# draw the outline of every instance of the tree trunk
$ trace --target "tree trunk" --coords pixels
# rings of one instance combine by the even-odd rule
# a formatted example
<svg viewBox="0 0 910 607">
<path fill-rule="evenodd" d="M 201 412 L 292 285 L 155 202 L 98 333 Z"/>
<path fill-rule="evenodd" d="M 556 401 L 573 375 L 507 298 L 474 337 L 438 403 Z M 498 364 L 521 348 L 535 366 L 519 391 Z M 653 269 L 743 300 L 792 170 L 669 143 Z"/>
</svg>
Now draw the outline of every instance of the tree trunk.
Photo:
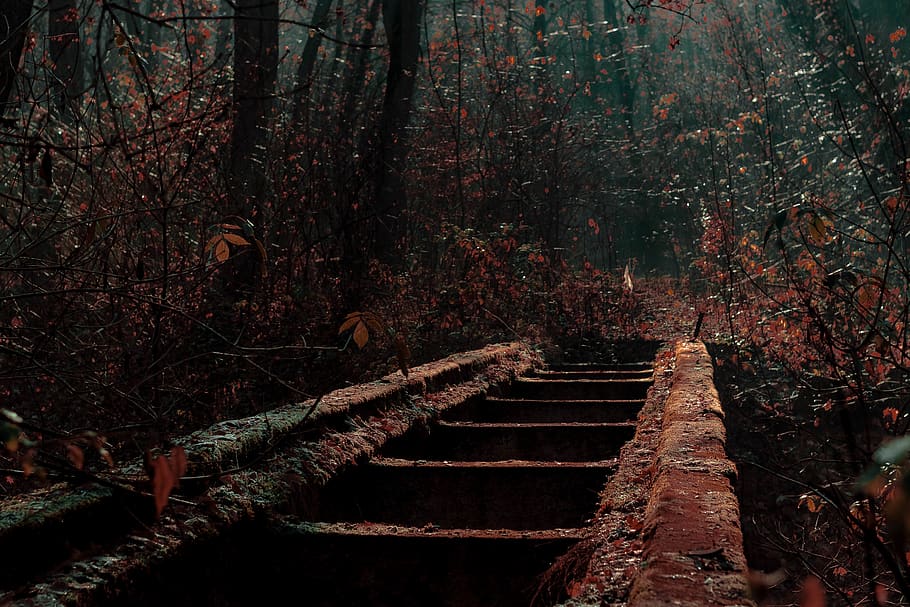
<svg viewBox="0 0 910 607">
<path fill-rule="evenodd" d="M 260 205 L 267 188 L 267 150 L 277 74 L 279 0 L 239 0 L 236 5 L 234 25 L 234 55 L 233 124 L 231 138 L 230 174 L 228 180 L 232 196 L 230 213 L 248 220 L 257 228 L 261 220 Z M 258 265 L 256 253 L 250 248 L 236 261 L 233 281 L 237 291 L 249 291 L 254 284 Z"/>
<path fill-rule="evenodd" d="M 48 0 L 49 20 L 49 52 L 53 67 L 54 80 L 51 85 L 52 105 L 61 116 L 73 117 L 71 102 L 79 97 L 84 90 L 84 83 L 80 49 L 79 28 L 81 21 L 75 0 Z"/>
<path fill-rule="evenodd" d="M 234 47 L 233 126 L 231 138 L 231 176 L 234 213 L 247 218 L 255 215 L 266 184 L 266 150 L 277 74 L 278 18 L 278 0 L 240 0 L 236 6 L 234 26 Z"/>
<path fill-rule="evenodd" d="M 419 55 L 420 23 L 425 5 L 424 0 L 384 0 L 382 8 L 384 25 L 389 45 L 389 67 L 382 115 L 380 125 L 379 160 L 381 164 L 378 169 L 374 240 L 376 258 L 394 268 L 401 268 L 403 260 L 403 251 L 397 250 L 406 232 L 404 218 L 407 201 L 403 176 L 408 150 L 406 131 L 410 115 Z"/>
<path fill-rule="evenodd" d="M 302 53 L 297 75 L 297 81 L 293 111 L 293 123 L 298 124 L 303 118 L 309 98 L 314 68 L 318 50 L 324 38 L 315 32 L 308 32 L 309 34 Z M 311 22 L 313 26 L 324 29 L 329 23 L 329 12 L 334 0 L 319 0 L 315 8 Z"/>
<path fill-rule="evenodd" d="M 621 12 L 617 10 L 614 0 L 604 0 L 604 19 L 618 30 L 608 34 L 607 56 L 611 57 L 609 62 L 608 75 L 613 93 L 613 98 L 620 107 L 621 119 L 624 121 L 622 125 L 630 141 L 634 135 L 634 89 L 630 76 L 630 71 L 625 52 L 625 35 L 626 27 Z"/>
<path fill-rule="evenodd" d="M 27 29 L 27 23 L 32 10 L 32 0 L 3 0 L 3 7 L 0 11 L 0 119 L 4 116 L 8 108 L 17 103 L 9 100 L 14 88 L 24 45 Z"/>
</svg>

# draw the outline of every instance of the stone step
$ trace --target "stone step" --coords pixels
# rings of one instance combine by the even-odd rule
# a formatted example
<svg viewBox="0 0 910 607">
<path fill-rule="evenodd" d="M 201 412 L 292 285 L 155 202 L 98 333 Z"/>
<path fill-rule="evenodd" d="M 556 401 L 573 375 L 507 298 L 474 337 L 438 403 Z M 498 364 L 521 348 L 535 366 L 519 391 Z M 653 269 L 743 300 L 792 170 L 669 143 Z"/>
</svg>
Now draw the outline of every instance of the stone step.
<svg viewBox="0 0 910 607">
<path fill-rule="evenodd" d="M 537 370 L 531 376 L 541 379 L 582 380 L 584 379 L 601 380 L 650 379 L 653 374 L 653 368 L 638 370 L 585 370 L 569 371 Z"/>
<path fill-rule="evenodd" d="M 386 448 L 383 453 L 388 456 L 410 459 L 468 461 L 529 460 L 541 461 L 546 460 L 566 462 L 593 462 L 616 457 L 622 445 L 634 435 L 635 423 L 592 423 L 572 422 L 550 423 L 488 423 L 459 421 L 461 422 L 441 422 L 411 433 L 403 440 Z"/>
<path fill-rule="evenodd" d="M 532 530 L 581 527 L 595 512 L 598 494 L 616 465 L 615 460 L 594 462 L 550 462 L 528 461 L 486 462 L 408 460 L 378 457 L 332 480 L 319 495 L 307 520 L 327 522 L 371 522 L 418 527 L 429 525 L 441 528 L 451 528 Z"/>
<path fill-rule="evenodd" d="M 510 398 L 546 399 L 609 400 L 644 399 L 648 389 L 653 383 L 651 378 L 630 380 L 568 380 L 556 379 L 552 380 L 527 377 L 516 378 L 512 384 L 509 393 Z"/>
<path fill-rule="evenodd" d="M 641 361 L 642 362 L 614 363 L 576 363 L 554 364 L 549 365 L 547 369 L 551 371 L 570 372 L 597 371 L 650 371 L 653 367 L 653 363 Z"/>
<path fill-rule="evenodd" d="M 547 400 L 497 398 L 488 397 L 484 400 L 475 399 L 453 409 L 446 415 L 447 419 L 455 421 L 475 420 L 479 422 L 548 423 L 570 422 L 597 423 L 621 422 L 635 419 L 644 404 L 644 399 L 625 400 Z"/>
<path fill-rule="evenodd" d="M 537 589 L 537 579 L 558 558 L 584 537 L 580 529 L 556 529 L 541 531 L 446 529 L 363 523 L 314 523 L 280 519 L 265 526 L 249 528 L 231 544 L 221 547 L 194 566 L 169 572 L 166 583 L 154 584 L 119 604 L 140 607 L 172 604 L 233 606 L 300 604 L 310 607 L 368 606 L 373 607 L 463 607 L 467 606 L 528 607 Z M 210 571 L 220 579 L 216 590 L 204 583 Z"/>
<path fill-rule="evenodd" d="M 302 582 L 307 589 L 306 604 L 316 606 L 358 605 L 404 607 L 487 605 L 528 607 L 536 590 L 535 579 L 583 536 L 579 529 L 551 529 L 531 532 L 525 531 L 418 528 L 368 524 L 303 524 L 282 529 L 268 545 L 288 555 L 287 581 Z M 271 573 L 270 580 L 279 577 Z"/>
</svg>

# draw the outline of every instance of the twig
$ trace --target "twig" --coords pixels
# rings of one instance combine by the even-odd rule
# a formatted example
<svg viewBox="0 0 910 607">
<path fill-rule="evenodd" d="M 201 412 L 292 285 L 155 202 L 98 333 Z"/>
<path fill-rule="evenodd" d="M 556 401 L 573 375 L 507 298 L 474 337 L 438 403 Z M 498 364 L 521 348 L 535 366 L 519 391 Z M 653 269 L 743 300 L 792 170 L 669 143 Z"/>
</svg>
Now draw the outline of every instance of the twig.
<svg viewBox="0 0 910 607">
<path fill-rule="evenodd" d="M 517 337 L 520 341 L 524 341 L 524 337 L 518 333 L 505 321 L 499 316 L 489 310 L 485 306 L 480 306 L 481 309 L 489 315 L 499 322 L 509 331 Z"/>
<path fill-rule="evenodd" d="M 699 335 L 702 325 L 705 314 L 703 311 L 699 313 L 695 327 L 690 341 L 695 341 L 698 339 Z"/>
</svg>

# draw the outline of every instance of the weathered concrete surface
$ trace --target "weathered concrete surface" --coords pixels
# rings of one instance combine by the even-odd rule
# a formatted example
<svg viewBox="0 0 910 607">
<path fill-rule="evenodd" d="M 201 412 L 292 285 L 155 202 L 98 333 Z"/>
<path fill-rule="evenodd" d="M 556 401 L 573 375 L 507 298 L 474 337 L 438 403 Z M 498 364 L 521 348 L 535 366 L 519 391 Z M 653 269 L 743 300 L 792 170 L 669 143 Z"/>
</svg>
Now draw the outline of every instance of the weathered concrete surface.
<svg viewBox="0 0 910 607">
<path fill-rule="evenodd" d="M 108 488 L 90 487 L 74 491 L 59 485 L 39 494 L 6 501 L 0 509 L 0 552 L 23 567 L 4 570 L 21 573 L 23 577 L 4 576 L 0 592 L 0 605 L 91 605 L 110 600 L 154 572 L 159 565 L 240 523 L 276 511 L 292 512 L 307 507 L 315 492 L 333 475 L 350 464 L 367 459 L 390 438 L 400 436 L 415 424 L 436 418 L 440 412 L 529 371 L 537 356 L 519 344 L 500 344 L 413 368 L 407 380 L 396 373 L 382 381 L 329 393 L 311 413 L 312 402 L 291 404 L 261 415 L 217 424 L 180 442 L 186 446 L 190 475 L 210 475 L 191 503 L 171 503 L 160 521 L 148 526 L 137 524 L 143 517 L 134 500 Z M 31 581 L 24 578 L 52 564 L 58 565 L 51 573 Z M 300 430 L 313 427 L 320 433 L 304 437 Z M 336 431 L 329 422 L 336 419 L 345 429 Z M 256 458 L 265 451 L 269 456 L 266 462 Z M 138 464 L 122 474 L 138 473 Z M 235 468 L 234 474 L 220 474 Z"/>
<path fill-rule="evenodd" d="M 320 521 L 377 521 L 405 526 L 433 525 L 441 528 L 534 530 L 584 527 L 596 509 L 595 496 L 615 467 L 616 461 L 580 462 L 531 461 L 518 460 L 486 462 L 446 461 L 428 461 L 377 457 L 329 484 L 319 499 L 321 507 L 303 518 Z"/>
<path fill-rule="evenodd" d="M 568 554 L 568 561 L 576 560 L 575 570 L 559 581 L 565 586 L 561 590 L 571 597 L 564 605 L 574 607 L 626 606 L 632 583 L 641 563 L 643 544 L 642 539 L 643 517 L 654 472 L 653 464 L 661 429 L 661 416 L 668 394 L 673 372 L 674 356 L 672 349 L 664 348 L 658 352 L 654 362 L 653 383 L 638 414 L 638 427 L 633 438 L 621 449 L 618 468 L 601 493 L 601 506 L 590 528 L 588 541 L 580 545 L 587 552 L 577 559 Z"/>
<path fill-rule="evenodd" d="M 630 607 L 653 607 L 671 604 L 694 607 L 744 605 L 752 604 L 749 595 L 739 519 L 739 507 L 731 482 L 736 476 L 735 466 L 726 458 L 723 412 L 713 381 L 713 365 L 703 343 L 683 342 L 676 347 L 677 368 L 664 412 L 662 429 L 655 460 L 655 477 L 650 493 L 643 532 L 644 548 L 642 568 L 634 583 L 629 603 Z"/>
<path fill-rule="evenodd" d="M 565 605 L 578 606 L 626 605 L 630 607 L 685 606 L 755 606 L 749 597 L 739 518 L 739 509 L 731 481 L 737 475 L 734 465 L 726 458 L 723 413 L 713 381 L 713 366 L 702 342 L 681 342 L 671 351 L 660 353 L 655 364 L 655 383 L 640 414 L 637 435 L 621 452 L 619 469 L 604 490 L 601 510 L 591 529 L 595 550 L 584 576 L 578 575 L 567 590 L 574 598 Z"/>
<path fill-rule="evenodd" d="M 383 453 L 396 457 L 419 459 L 477 461 L 528 460 L 547 460 L 563 462 L 590 462 L 615 458 L 623 444 L 631 438 L 635 431 L 635 423 L 522 423 L 440 422 L 428 431 L 399 446 L 392 446 Z"/>
</svg>

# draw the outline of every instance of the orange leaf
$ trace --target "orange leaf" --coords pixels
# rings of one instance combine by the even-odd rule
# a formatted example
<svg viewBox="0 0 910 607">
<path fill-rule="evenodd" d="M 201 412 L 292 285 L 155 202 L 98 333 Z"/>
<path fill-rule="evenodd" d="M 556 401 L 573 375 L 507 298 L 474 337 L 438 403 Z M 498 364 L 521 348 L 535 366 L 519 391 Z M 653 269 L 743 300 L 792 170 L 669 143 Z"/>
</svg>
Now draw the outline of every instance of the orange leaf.
<svg viewBox="0 0 910 607">
<path fill-rule="evenodd" d="M 103 460 L 107 463 L 110 468 L 114 468 L 115 464 L 113 459 L 109 451 L 105 448 L 100 448 L 98 451 Z"/>
<path fill-rule="evenodd" d="M 367 324 L 368 328 L 377 333 L 381 333 L 385 331 L 385 326 L 381 318 L 376 314 L 371 312 L 367 312 L 363 314 L 363 321 Z"/>
<path fill-rule="evenodd" d="M 84 465 L 84 454 L 82 449 L 71 443 L 66 445 L 67 457 L 74 467 L 80 471 Z"/>
<path fill-rule="evenodd" d="M 236 234 L 230 233 L 225 233 L 221 235 L 223 239 L 232 244 L 240 246 L 247 246 L 250 244 L 247 240 L 240 236 Z"/>
<path fill-rule="evenodd" d="M 353 334 L 353 339 L 360 349 L 366 344 L 369 339 L 369 333 L 371 330 L 375 333 L 383 333 L 385 330 L 385 326 L 381 318 L 373 312 L 352 312 L 346 316 L 345 320 L 340 327 L 338 333 L 340 334 L 352 328 L 354 329 Z"/>
<path fill-rule="evenodd" d="M 816 577 L 812 576 L 804 580 L 800 595 L 800 607 L 826 607 L 826 597 L 825 590 L 821 582 Z"/>
<path fill-rule="evenodd" d="M 353 338 L 355 342 L 358 346 L 358 348 L 363 348 L 367 342 L 369 338 L 369 334 L 368 330 L 366 326 L 363 322 L 358 322 L 354 330 Z"/>
<path fill-rule="evenodd" d="M 169 459 L 173 471 L 175 475 L 175 485 L 179 483 L 180 478 L 186 473 L 187 465 L 187 460 L 185 450 L 182 446 L 176 446 L 171 449 L 171 455 Z"/>
<path fill-rule="evenodd" d="M 828 242 L 827 225 L 824 219 L 819 214 L 814 214 L 809 222 L 809 237 L 812 242 L 817 245 L 822 245 Z"/>
<path fill-rule="evenodd" d="M 226 261 L 229 257 L 230 254 L 228 245 L 223 236 L 220 236 L 215 244 L 214 249 L 214 254 L 217 261 L 222 262 Z"/>
<path fill-rule="evenodd" d="M 350 329 L 356 325 L 361 321 L 361 312 L 354 312 L 347 315 L 344 321 L 339 328 L 338 335 Z"/>
<path fill-rule="evenodd" d="M 160 516 L 173 489 L 178 485 L 180 477 L 185 474 L 187 464 L 185 450 L 179 446 L 171 449 L 170 457 L 162 455 L 152 456 L 147 452 L 146 457 L 146 467 L 151 480 L 156 512 L 156 516 Z"/>
<path fill-rule="evenodd" d="M 889 593 L 886 587 L 882 583 L 877 583 L 875 587 L 875 596 L 877 605 L 884 605 L 889 604 Z"/>
<path fill-rule="evenodd" d="M 824 504 L 820 498 L 813 494 L 801 494 L 798 504 L 798 508 L 804 506 L 812 513 L 820 512 Z"/>
<path fill-rule="evenodd" d="M 155 505 L 156 517 L 160 515 L 167 503 L 170 494 L 175 485 L 174 476 L 166 457 L 158 455 L 154 457 L 150 462 L 152 489 Z"/>
</svg>

